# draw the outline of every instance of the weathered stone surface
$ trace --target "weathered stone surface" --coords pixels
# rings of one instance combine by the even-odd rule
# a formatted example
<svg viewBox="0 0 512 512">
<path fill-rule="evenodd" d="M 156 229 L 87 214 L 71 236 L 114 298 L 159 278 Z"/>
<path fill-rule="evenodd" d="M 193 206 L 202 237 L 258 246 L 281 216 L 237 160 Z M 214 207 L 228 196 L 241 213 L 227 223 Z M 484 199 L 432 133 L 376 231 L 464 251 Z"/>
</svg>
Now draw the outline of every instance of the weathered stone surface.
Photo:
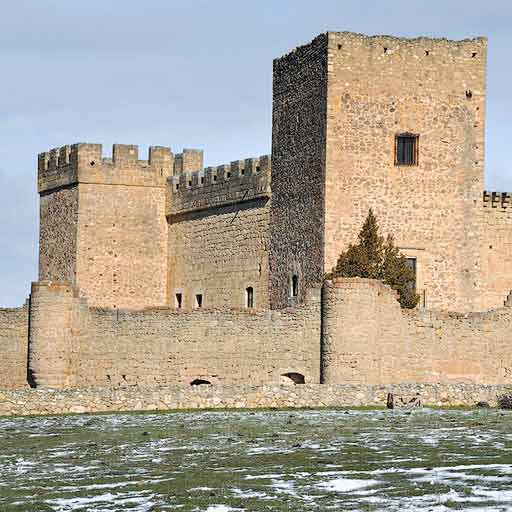
<svg viewBox="0 0 512 512">
<path fill-rule="evenodd" d="M 130 411 L 179 410 L 214 408 L 285 408 L 349 407 L 372 406 L 385 407 L 388 392 L 398 396 L 419 396 L 423 406 L 473 406 L 478 401 L 485 401 L 495 407 L 497 403 L 497 396 L 511 390 L 510 386 L 461 385 L 409 384 L 384 386 L 304 384 L 294 386 L 258 385 L 188 386 L 172 386 L 153 388 L 133 386 L 110 389 L 95 388 L 72 390 L 20 390 L 4 391 L 0 397 L 0 415 L 28 415 Z"/>
<path fill-rule="evenodd" d="M 325 269 L 330 271 L 342 250 L 355 241 L 371 206 L 384 235 L 392 234 L 398 247 L 408 257 L 417 258 L 417 287 L 428 308 L 464 312 L 480 310 L 480 297 L 485 288 L 481 274 L 480 240 L 483 234 L 480 220 L 482 207 L 486 86 L 486 38 L 478 38 L 459 41 L 424 38 L 406 39 L 387 36 L 366 36 L 361 34 L 329 32 L 326 51 L 328 63 L 326 76 L 327 88 L 325 187 Z M 419 136 L 418 165 L 395 165 L 395 135 L 410 132 Z"/>
<path fill-rule="evenodd" d="M 27 303 L 23 308 L 0 308 L 0 388 L 18 388 L 27 386 L 28 331 L 29 315 L 29 308 Z"/>
<path fill-rule="evenodd" d="M 412 310 L 401 310 L 394 292 L 378 281 L 354 278 L 327 282 L 323 290 L 322 378 L 324 383 L 385 384 L 413 382 L 434 383 L 451 383 L 512 384 L 512 355 L 509 350 L 512 321 L 512 308 L 504 308 L 488 312 L 465 314 L 420 309 Z"/>
<path fill-rule="evenodd" d="M 204 380 L 217 384 L 283 384 L 295 372 L 308 383 L 325 382 L 331 384 L 471 383 L 476 384 L 509 384 L 512 380 L 512 357 L 508 355 L 512 310 L 502 306 L 512 287 L 510 193 L 484 193 L 482 203 L 486 40 L 408 39 L 330 32 L 274 61 L 272 158 L 264 156 L 203 169 L 203 151 L 187 149 L 175 157 L 168 147 L 151 147 L 148 160 L 139 160 L 138 146 L 114 144 L 112 158 L 104 158 L 101 144 L 74 144 L 39 154 L 38 188 L 41 195 L 40 282 L 33 284 L 29 307 L 0 313 L 0 387 L 25 386 L 27 371 L 34 384 L 54 387 L 187 384 Z M 376 212 L 384 234 L 392 232 L 402 252 L 417 261 L 417 285 L 424 309 L 401 311 L 391 290 L 378 283 L 364 280 L 342 280 L 326 284 L 322 301 L 319 297 L 320 282 L 340 254 L 355 238 L 370 207 Z M 418 161 L 413 165 L 395 165 L 395 137 L 402 132 L 419 136 Z M 243 404 L 239 397 L 225 403 Z M 157 395 L 150 407 L 159 407 Z M 355 399 L 365 400 L 363 391 Z"/>
</svg>

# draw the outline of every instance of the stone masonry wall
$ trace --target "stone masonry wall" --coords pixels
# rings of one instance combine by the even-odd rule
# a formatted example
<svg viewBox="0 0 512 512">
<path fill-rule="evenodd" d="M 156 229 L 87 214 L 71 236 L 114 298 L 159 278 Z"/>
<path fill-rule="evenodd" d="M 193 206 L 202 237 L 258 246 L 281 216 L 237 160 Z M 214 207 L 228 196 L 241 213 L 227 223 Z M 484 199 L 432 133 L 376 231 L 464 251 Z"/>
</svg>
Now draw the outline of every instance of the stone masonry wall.
<svg viewBox="0 0 512 512">
<path fill-rule="evenodd" d="M 323 382 L 330 384 L 346 383 L 363 384 L 433 383 L 512 384 L 512 355 L 509 350 L 512 328 L 512 308 L 505 308 L 483 313 L 458 314 L 421 309 L 401 310 L 394 291 L 377 281 L 354 278 L 326 282 L 323 293 L 323 319 L 322 374 Z"/>
<path fill-rule="evenodd" d="M 217 384 L 281 382 L 283 374 L 295 372 L 304 375 L 306 382 L 319 382 L 320 354 L 320 290 L 312 290 L 305 305 L 298 308 L 276 312 L 256 310 L 203 310 L 190 312 L 166 308 L 149 309 L 137 311 L 90 308 L 86 326 L 82 329 L 75 386 L 109 386 L 122 384 L 141 385 L 174 384 L 178 383 L 189 384 L 197 378 Z"/>
<path fill-rule="evenodd" d="M 355 385 L 335 385 L 306 384 L 302 385 L 248 385 L 196 386 L 182 385 L 151 388 L 127 386 L 113 389 L 96 388 L 71 390 L 32 390 L 0 391 L 0 416 L 135 411 L 158 411 L 204 409 L 277 408 L 314 408 L 327 407 L 331 408 L 368 406 L 385 407 L 388 392 L 400 397 L 419 397 L 423 405 L 436 406 L 473 406 L 480 401 L 488 402 L 492 406 L 496 406 L 497 397 L 512 392 L 512 386 L 492 386 L 463 384 L 443 385 L 385 385 L 377 386 Z"/>
<path fill-rule="evenodd" d="M 281 308 L 301 301 L 308 288 L 321 280 L 323 272 L 324 246 L 324 185 L 327 78 L 327 37 L 324 33 L 316 38 L 311 44 L 300 47 L 274 62 L 273 75 L 272 186 L 270 261 L 270 303 L 272 308 Z M 290 281 L 293 275 L 298 276 L 298 292 L 296 298 L 290 295 Z"/>
<path fill-rule="evenodd" d="M 177 307 L 176 293 L 182 294 L 182 308 L 191 309 L 195 307 L 197 293 L 202 295 L 203 307 L 225 308 L 230 307 L 241 308 L 246 306 L 246 288 L 253 287 L 254 306 L 258 308 L 268 308 L 268 268 L 269 202 L 265 199 L 253 201 L 197 212 L 192 212 L 174 219 L 169 228 L 169 283 L 170 307 Z"/>
<path fill-rule="evenodd" d="M 103 158 L 101 144 L 74 144 L 39 154 L 38 186 L 41 197 L 41 278 L 73 283 L 89 301 L 90 305 L 135 308 L 164 305 L 167 300 L 167 224 L 165 216 L 165 204 L 167 179 L 172 173 L 174 158 L 169 148 L 151 147 L 148 161 L 138 159 L 138 146 L 114 144 L 112 158 Z"/>
<path fill-rule="evenodd" d="M 484 287 L 481 309 L 485 310 L 503 306 L 504 302 L 512 291 L 512 274 L 510 270 L 512 266 L 512 205 L 510 193 L 484 192 L 481 214 L 482 218 L 482 239 L 481 243 L 482 257 L 482 275 Z"/>
<path fill-rule="evenodd" d="M 80 204 L 78 253 L 77 262 L 77 284 L 92 305 L 126 308 L 134 308 L 163 305 L 167 302 L 166 278 L 167 274 L 167 223 L 165 217 L 165 188 L 155 187 L 140 187 L 121 185 L 85 184 L 80 184 L 79 200 Z"/>
<path fill-rule="evenodd" d="M 169 256 L 168 275 L 169 303 L 171 307 L 178 307 L 176 294 L 181 294 L 183 308 L 192 309 L 196 304 L 196 295 L 202 295 L 202 308 L 246 307 L 246 289 L 251 287 L 253 291 L 254 306 L 258 308 L 268 307 L 268 266 L 270 175 L 270 158 L 264 157 L 247 159 L 193 173 L 184 172 L 170 180 L 170 192 L 168 198 L 167 216 L 169 224 L 168 251 Z"/>
<path fill-rule="evenodd" d="M 81 319 L 86 311 L 86 304 L 84 300 L 80 300 L 77 288 L 65 283 L 45 282 L 32 283 L 30 299 L 30 316 L 28 365 L 30 382 L 39 387 L 63 388 L 72 386 L 75 380 L 80 339 L 83 329 Z"/>
<path fill-rule="evenodd" d="M 28 303 L 23 308 L 0 308 L 0 388 L 21 388 L 27 386 L 28 334 Z"/>
<path fill-rule="evenodd" d="M 480 214 L 483 185 L 486 53 L 486 40 L 481 38 L 461 41 L 421 38 L 409 40 L 387 36 L 370 37 L 349 33 L 328 33 L 328 77 L 325 224 L 325 269 L 330 270 L 341 252 L 354 242 L 371 206 L 385 235 L 390 232 L 404 255 L 417 258 L 417 287 L 422 296 L 424 290 L 427 308 L 461 311 L 479 310 L 483 285 L 480 272 Z M 395 135 L 406 132 L 419 135 L 419 165 L 395 165 Z"/>
<path fill-rule="evenodd" d="M 42 193 L 40 201 L 39 262 L 39 280 L 62 280 L 74 283 L 76 274 L 78 216 L 78 188 L 74 186 L 60 188 L 52 193 Z"/>
</svg>

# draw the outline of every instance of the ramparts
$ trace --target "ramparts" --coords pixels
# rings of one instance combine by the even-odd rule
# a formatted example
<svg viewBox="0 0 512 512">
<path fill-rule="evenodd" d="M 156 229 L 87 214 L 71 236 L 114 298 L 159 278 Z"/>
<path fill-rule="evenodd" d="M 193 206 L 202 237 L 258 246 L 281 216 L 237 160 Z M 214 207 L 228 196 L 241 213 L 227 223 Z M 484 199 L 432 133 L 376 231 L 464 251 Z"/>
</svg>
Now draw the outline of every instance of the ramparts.
<svg viewBox="0 0 512 512">
<path fill-rule="evenodd" d="M 29 304 L 27 303 L 21 308 L 0 308 L 0 388 L 21 388 L 27 386 L 28 338 L 29 318 Z"/>
<path fill-rule="evenodd" d="M 510 249 L 512 245 L 512 193 L 504 192 L 484 191 L 481 212 L 482 237 L 481 242 L 482 264 L 482 276 L 483 284 L 481 309 L 485 310 L 502 306 L 512 290 L 512 277 L 510 273 L 512 266 L 512 253 Z"/>
<path fill-rule="evenodd" d="M 112 158 L 103 157 L 101 144 L 92 144 L 80 143 L 72 145 L 68 145 L 39 154 L 38 159 L 38 187 L 39 193 L 46 192 L 53 189 L 80 183 L 109 184 L 116 184 L 158 187 L 165 187 L 167 177 L 173 173 L 174 157 L 169 147 L 150 147 L 148 160 L 139 160 L 138 146 L 134 145 L 113 144 Z"/>
<path fill-rule="evenodd" d="M 32 285 L 31 309 L 0 310 L 0 352 L 7 355 L 0 360 L 1 388 L 24 386 L 27 368 L 36 385 L 57 388 L 108 388 L 130 386 L 157 389 L 162 386 L 181 386 L 179 396 L 190 396 L 186 388 L 194 384 L 209 383 L 214 387 L 239 386 L 274 386 L 287 383 L 325 384 L 325 393 L 335 392 L 333 386 L 355 386 L 361 396 L 353 398 L 352 405 L 369 400 L 374 403 L 367 393 L 378 386 L 404 386 L 431 387 L 432 396 L 440 396 L 437 387 L 455 390 L 448 403 L 456 403 L 465 386 L 473 386 L 475 390 L 512 386 L 512 359 L 509 348 L 512 308 L 504 308 L 484 313 L 459 314 L 421 309 L 404 311 L 400 309 L 395 292 L 380 282 L 355 278 L 325 282 L 321 299 L 319 289 L 309 289 L 304 305 L 278 311 L 250 309 L 204 309 L 189 311 L 167 308 L 125 310 L 88 307 L 75 288 L 63 283 L 39 283 Z M 317 405 L 351 404 L 344 391 L 337 399 L 327 396 Z M 312 391 L 303 404 L 310 406 L 320 391 Z M 218 403 L 230 406 L 221 390 Z M 173 408 L 177 401 L 172 397 L 167 405 Z M 249 407 L 257 402 L 240 400 Z M 27 334 L 30 323 L 30 344 Z M 471 398 L 464 395 L 464 404 Z"/>
<path fill-rule="evenodd" d="M 174 170 L 173 174 L 176 176 L 184 172 L 192 172 L 201 170 L 203 167 L 203 150 L 197 149 L 192 149 L 186 148 L 180 153 L 175 155 L 174 160 Z"/>
<path fill-rule="evenodd" d="M 170 192 L 167 213 L 172 216 L 199 211 L 209 208 L 234 204 L 257 199 L 268 199 L 271 193 L 270 188 L 270 173 L 271 169 L 270 156 L 263 156 L 234 161 L 229 164 L 206 168 L 200 171 L 190 172 L 184 171 L 179 174 L 169 178 Z"/>
<path fill-rule="evenodd" d="M 484 191 L 483 194 L 483 207 L 485 211 L 489 211 L 489 209 L 504 209 L 511 208 L 512 206 L 511 200 L 512 196 L 511 192 Z"/>
<path fill-rule="evenodd" d="M 260 384 L 289 379 L 286 374 L 301 374 L 307 382 L 319 383 L 320 353 L 320 290 L 311 290 L 307 303 L 299 308 L 284 311 L 203 309 L 195 311 L 187 311 L 164 307 L 135 310 L 88 308 L 84 299 L 80 299 L 78 290 L 64 283 L 43 282 L 32 285 L 29 369 L 37 385 L 56 388 L 75 387 L 108 387 L 126 384 L 151 386 L 174 384 L 190 384 L 198 380 L 205 380 L 217 385 L 243 383 Z"/>
<path fill-rule="evenodd" d="M 433 383 L 512 384 L 512 355 L 509 349 L 512 320 L 512 308 L 503 308 L 483 313 L 472 313 L 464 314 L 422 309 L 401 310 L 396 298 L 396 293 L 378 281 L 354 278 L 348 278 L 326 283 L 323 290 L 322 379 L 326 384 L 383 384 L 406 383 Z"/>
</svg>

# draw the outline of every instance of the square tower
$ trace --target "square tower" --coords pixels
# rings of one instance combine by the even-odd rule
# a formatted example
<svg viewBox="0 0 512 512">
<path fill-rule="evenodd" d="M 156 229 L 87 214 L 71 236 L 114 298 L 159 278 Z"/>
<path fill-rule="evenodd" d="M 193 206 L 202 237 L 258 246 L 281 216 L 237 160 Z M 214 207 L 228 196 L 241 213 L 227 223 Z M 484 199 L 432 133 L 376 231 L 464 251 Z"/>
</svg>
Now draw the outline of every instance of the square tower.
<svg viewBox="0 0 512 512">
<path fill-rule="evenodd" d="M 467 311 L 478 309 L 481 290 L 480 216 L 483 182 L 486 52 L 486 38 L 458 41 L 425 38 L 405 39 L 386 36 L 368 37 L 360 34 L 328 32 L 274 62 L 273 143 L 271 234 L 270 257 L 272 307 L 284 307 L 301 298 L 307 287 L 322 279 L 323 274 L 334 266 L 340 253 L 355 241 L 370 207 L 377 216 L 382 233 L 394 235 L 396 244 L 417 268 L 417 290 L 427 308 Z M 295 275 L 298 279 L 298 293 L 293 292 L 289 284 Z"/>
<path fill-rule="evenodd" d="M 138 146 L 114 144 L 112 158 L 103 158 L 101 144 L 74 144 L 39 154 L 38 185 L 40 204 L 39 280 L 68 283 L 79 289 L 81 295 L 87 297 L 89 305 L 114 308 L 137 308 L 166 305 L 167 299 L 167 225 L 165 210 L 167 177 L 171 175 L 173 156 L 169 148 L 151 147 L 148 161 L 138 159 Z"/>
</svg>

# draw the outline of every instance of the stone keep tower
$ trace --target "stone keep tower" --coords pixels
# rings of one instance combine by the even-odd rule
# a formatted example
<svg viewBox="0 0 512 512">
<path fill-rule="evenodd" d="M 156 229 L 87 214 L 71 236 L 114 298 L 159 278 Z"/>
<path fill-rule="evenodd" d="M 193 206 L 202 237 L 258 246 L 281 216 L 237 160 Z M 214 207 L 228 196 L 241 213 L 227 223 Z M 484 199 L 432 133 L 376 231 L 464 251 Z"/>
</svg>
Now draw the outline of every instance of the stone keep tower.
<svg viewBox="0 0 512 512">
<path fill-rule="evenodd" d="M 138 146 L 114 145 L 112 159 L 102 158 L 102 146 L 97 144 L 75 144 L 40 154 L 38 165 L 38 188 L 40 196 L 40 235 L 39 280 L 69 283 L 86 296 L 90 305 L 114 308 L 139 308 L 166 304 L 167 254 L 167 224 L 165 216 L 166 182 L 173 170 L 174 158 L 169 148 L 159 147 L 150 148 L 148 161 L 138 160 Z"/>
<path fill-rule="evenodd" d="M 416 286 L 426 307 L 463 311 L 478 310 L 481 287 L 480 214 L 482 207 L 484 143 L 486 40 L 482 38 L 460 41 L 421 38 L 408 40 L 386 36 L 369 37 L 357 34 L 329 32 L 275 61 L 273 87 L 272 195 L 270 259 L 271 307 L 282 307 L 299 300 L 306 290 L 334 265 L 341 251 L 354 242 L 370 207 L 376 214 L 383 232 L 393 234 L 398 247 L 417 266 Z M 299 284 L 292 293 L 291 277 Z"/>
</svg>

